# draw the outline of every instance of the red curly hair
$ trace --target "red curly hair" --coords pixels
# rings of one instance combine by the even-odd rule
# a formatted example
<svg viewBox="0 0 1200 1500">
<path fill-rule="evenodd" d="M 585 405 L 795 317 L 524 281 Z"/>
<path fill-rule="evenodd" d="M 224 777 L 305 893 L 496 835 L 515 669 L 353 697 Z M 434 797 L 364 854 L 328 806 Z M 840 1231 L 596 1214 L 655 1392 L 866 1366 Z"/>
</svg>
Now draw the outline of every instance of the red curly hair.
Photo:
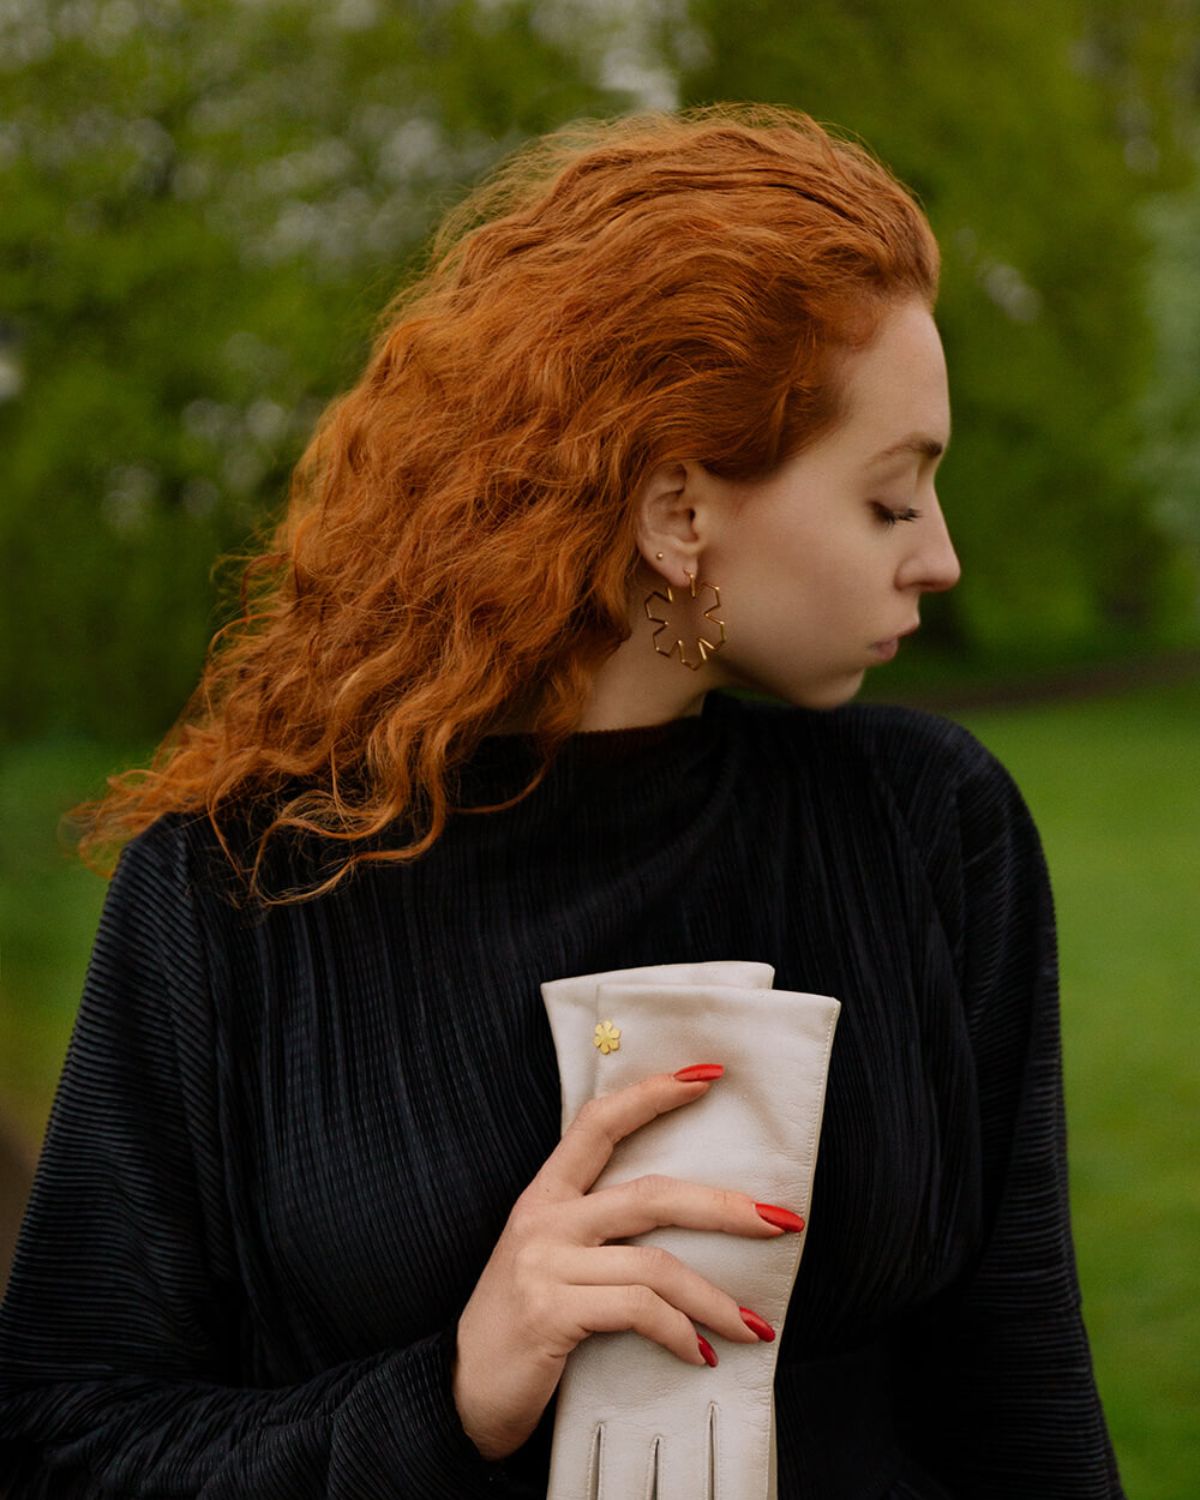
<svg viewBox="0 0 1200 1500">
<path fill-rule="evenodd" d="M 423 275 L 387 305 L 362 378 L 326 408 L 291 478 L 285 514 L 241 572 L 241 615 L 214 634 L 198 686 L 147 767 L 107 777 L 108 793 L 71 809 L 84 863 L 108 875 L 121 844 L 168 811 L 203 811 L 249 892 L 265 905 L 309 899 L 337 885 L 358 862 L 415 860 L 438 839 L 451 811 L 452 772 L 518 704 L 528 710 L 540 763 L 519 796 L 471 812 L 508 808 L 534 790 L 583 714 L 595 669 L 629 634 L 629 591 L 637 569 L 635 495 L 656 464 L 690 457 L 725 479 L 759 479 L 833 427 L 843 416 L 834 357 L 869 341 L 889 300 L 914 294 L 935 305 L 939 248 L 915 199 L 867 149 L 787 107 L 728 104 L 572 123 L 518 150 L 441 222 Z M 266 838 L 287 828 L 345 844 L 345 858 L 322 883 L 274 898 L 258 882 Z M 247 799 L 269 814 L 245 864 L 226 839 L 220 814 Z M 412 819 L 413 841 L 367 845 L 405 813 Z"/>
</svg>

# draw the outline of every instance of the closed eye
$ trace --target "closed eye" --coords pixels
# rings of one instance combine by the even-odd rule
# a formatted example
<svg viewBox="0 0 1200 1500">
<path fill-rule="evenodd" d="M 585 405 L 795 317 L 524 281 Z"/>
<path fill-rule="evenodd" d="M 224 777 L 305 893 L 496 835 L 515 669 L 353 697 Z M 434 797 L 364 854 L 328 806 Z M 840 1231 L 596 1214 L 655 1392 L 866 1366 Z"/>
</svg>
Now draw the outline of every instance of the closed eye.
<svg viewBox="0 0 1200 1500">
<path fill-rule="evenodd" d="M 889 528 L 895 525 L 899 521 L 912 521 L 920 518 L 922 511 L 909 507 L 894 509 L 879 502 L 873 502 L 874 508 L 879 519 Z"/>
</svg>

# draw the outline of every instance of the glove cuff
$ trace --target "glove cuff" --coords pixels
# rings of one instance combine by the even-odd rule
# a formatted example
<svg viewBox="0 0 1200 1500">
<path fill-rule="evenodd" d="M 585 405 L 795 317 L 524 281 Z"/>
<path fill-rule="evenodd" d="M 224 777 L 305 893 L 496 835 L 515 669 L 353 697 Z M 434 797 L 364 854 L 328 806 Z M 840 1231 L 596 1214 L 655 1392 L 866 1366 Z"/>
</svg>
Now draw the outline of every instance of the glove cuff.
<svg viewBox="0 0 1200 1500">
<path fill-rule="evenodd" d="M 617 970 L 544 982 L 541 987 L 559 1060 L 564 1130 L 588 1099 L 608 1094 L 650 1075 L 703 1061 L 723 1062 L 726 1073 L 699 1100 L 654 1119 L 618 1143 L 591 1191 L 652 1173 L 743 1191 L 808 1218 L 831 1047 L 840 1005 L 833 997 L 772 989 L 773 967 L 744 960 Z M 548 1500 L 768 1500 L 775 1495 L 774 1372 L 805 1236 L 791 1232 L 763 1242 L 735 1235 L 663 1226 L 619 1243 L 661 1246 L 773 1324 L 778 1335 L 772 1344 L 722 1344 L 717 1368 L 684 1366 L 677 1356 L 632 1330 L 588 1335 L 569 1355 L 558 1392 Z"/>
</svg>

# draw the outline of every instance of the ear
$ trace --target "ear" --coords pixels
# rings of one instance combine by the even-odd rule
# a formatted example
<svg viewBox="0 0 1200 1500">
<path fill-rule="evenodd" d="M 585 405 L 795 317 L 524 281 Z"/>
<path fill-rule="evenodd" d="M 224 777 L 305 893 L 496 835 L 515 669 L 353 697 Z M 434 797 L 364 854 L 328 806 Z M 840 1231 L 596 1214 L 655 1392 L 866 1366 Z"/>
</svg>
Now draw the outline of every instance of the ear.
<svg viewBox="0 0 1200 1500">
<path fill-rule="evenodd" d="M 701 544 L 694 525 L 693 511 L 697 486 L 704 469 L 698 462 L 690 460 L 673 460 L 656 467 L 645 480 L 638 494 L 638 548 L 644 561 L 653 571 L 675 583 L 686 584 L 686 568 L 694 569 Z"/>
</svg>

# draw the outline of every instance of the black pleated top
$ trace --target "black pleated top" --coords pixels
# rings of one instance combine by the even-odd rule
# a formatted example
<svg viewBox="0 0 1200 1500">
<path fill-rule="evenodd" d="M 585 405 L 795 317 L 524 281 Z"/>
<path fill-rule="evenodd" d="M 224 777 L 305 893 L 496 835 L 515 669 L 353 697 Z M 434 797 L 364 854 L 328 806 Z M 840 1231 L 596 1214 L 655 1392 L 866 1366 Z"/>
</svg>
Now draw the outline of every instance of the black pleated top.
<svg viewBox="0 0 1200 1500">
<path fill-rule="evenodd" d="M 651 727 L 576 733 L 530 799 L 499 814 L 458 814 L 430 853 L 407 866 L 369 866 L 323 898 L 254 915 L 225 901 L 219 852 L 203 819 L 165 816 L 126 847 L 109 888 L 0 1319 L 0 1484 L 23 1497 L 203 1497 L 207 1500 L 458 1500 L 545 1496 L 555 1401 L 527 1444 L 500 1464 L 484 1461 L 462 1430 L 450 1389 L 455 1325 L 515 1201 L 559 1140 L 560 1082 L 540 981 L 627 966 L 737 958 L 773 964 L 776 987 L 840 999 L 804 1260 L 779 1340 L 776 1386 L 779 1500 L 1110 1500 L 1123 1495 L 1093 1377 L 1069 1225 L 1053 902 L 1037 831 L 1010 774 L 968 731 L 937 715 L 875 704 L 814 711 L 709 692 L 702 714 Z M 534 763 L 528 735 L 489 737 L 463 772 L 458 799 L 474 805 L 516 792 Z M 274 882 L 315 883 L 321 855 L 294 842 L 273 859 Z"/>
</svg>

